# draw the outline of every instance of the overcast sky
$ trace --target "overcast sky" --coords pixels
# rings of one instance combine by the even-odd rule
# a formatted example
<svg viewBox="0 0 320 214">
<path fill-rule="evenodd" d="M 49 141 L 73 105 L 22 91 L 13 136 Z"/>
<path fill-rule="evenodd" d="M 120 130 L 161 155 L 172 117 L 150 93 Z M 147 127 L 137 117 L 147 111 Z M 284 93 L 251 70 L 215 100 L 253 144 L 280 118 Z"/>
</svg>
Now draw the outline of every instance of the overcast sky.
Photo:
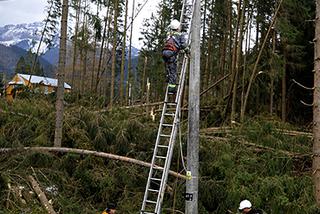
<svg viewBox="0 0 320 214">
<path fill-rule="evenodd" d="M 45 6 L 47 5 L 47 1 L 45 0 L 0 0 L 0 12 L 1 16 L 0 21 L 0 26 L 3 26 L 9 24 L 13 24 L 28 23 L 37 21 L 41 21 L 44 19 L 45 15 Z"/>
<path fill-rule="evenodd" d="M 47 0 L 0 0 L 0 27 L 10 24 L 15 24 L 30 23 L 38 21 L 43 21 L 46 15 L 45 8 L 47 5 Z M 151 17 L 151 12 L 155 10 L 155 5 L 157 5 L 160 0 L 149 0 L 145 7 L 144 7 L 142 11 L 136 19 L 134 26 L 134 32 L 140 32 L 140 27 L 141 29 L 143 19 Z M 133 33 L 133 43 L 137 46 L 141 46 L 141 43 L 138 44 L 138 40 L 139 34 Z M 146 0 L 135 0 L 136 4 L 144 2 Z M 129 0 L 129 5 L 132 5 L 133 0 Z M 131 12 L 129 14 L 131 17 Z"/>
</svg>

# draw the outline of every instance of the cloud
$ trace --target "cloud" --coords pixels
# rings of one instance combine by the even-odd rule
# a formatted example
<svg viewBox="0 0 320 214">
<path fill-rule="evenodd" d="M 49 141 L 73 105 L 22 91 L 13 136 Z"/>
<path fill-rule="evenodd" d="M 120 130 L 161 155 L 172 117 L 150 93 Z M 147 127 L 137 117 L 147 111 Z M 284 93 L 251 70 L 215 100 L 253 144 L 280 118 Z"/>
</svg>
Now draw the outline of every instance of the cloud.
<svg viewBox="0 0 320 214">
<path fill-rule="evenodd" d="M 48 5 L 47 0 L 0 0 L 0 12 L 1 16 L 0 21 L 0 26 L 11 24 L 33 23 L 34 22 L 42 21 L 45 19 L 46 15 L 45 9 Z M 143 43 L 139 39 L 143 21 L 146 18 L 150 18 L 152 12 L 155 12 L 156 6 L 161 0 L 135 0 L 135 6 L 141 5 L 145 2 L 147 2 L 146 4 L 134 21 L 133 40 L 133 45 L 137 47 L 141 47 Z M 128 16 L 131 17 L 131 11 L 133 0 L 129 0 L 129 7 Z M 129 17 L 128 22 L 132 21 Z"/>
<path fill-rule="evenodd" d="M 146 1 L 146 3 L 143 8 L 140 12 L 136 17 L 134 21 L 133 28 L 133 46 L 140 48 L 143 44 L 143 42 L 138 39 L 142 36 L 140 32 L 142 31 L 143 23 L 144 19 L 152 17 L 151 16 L 151 14 L 156 12 L 156 6 L 159 4 L 160 0 L 136 0 L 135 2 L 135 6 L 140 5 L 140 6 L 144 4 Z M 129 22 L 131 21 L 131 17 L 132 3 L 133 0 L 129 0 Z"/>
<path fill-rule="evenodd" d="M 37 21 L 41 21 L 44 20 L 45 14 L 45 8 L 47 4 L 47 0 L 11 0 L 3 1 L 0 0 L 0 11 L 1 17 L 0 22 L 0 26 L 3 26 L 9 24 L 14 24 L 29 23 Z"/>
</svg>

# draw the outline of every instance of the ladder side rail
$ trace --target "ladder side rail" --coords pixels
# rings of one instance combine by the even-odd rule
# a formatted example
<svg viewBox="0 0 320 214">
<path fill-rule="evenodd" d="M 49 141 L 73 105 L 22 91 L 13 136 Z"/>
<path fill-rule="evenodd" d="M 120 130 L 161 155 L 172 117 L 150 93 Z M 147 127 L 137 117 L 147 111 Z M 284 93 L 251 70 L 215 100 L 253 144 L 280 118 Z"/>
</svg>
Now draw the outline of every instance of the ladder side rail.
<svg viewBox="0 0 320 214">
<path fill-rule="evenodd" d="M 188 27 L 188 29 L 191 23 L 189 25 L 187 21 L 191 21 L 189 20 L 192 19 L 192 16 L 189 17 L 190 13 L 192 13 L 192 10 L 191 12 L 189 6 L 193 7 L 193 1 L 191 5 L 190 0 L 185 0 L 183 3 L 182 10 L 180 11 L 182 11 L 180 15 L 180 22 L 182 26 L 180 27 Z"/>
<path fill-rule="evenodd" d="M 187 46 L 189 46 L 191 42 L 190 38 L 191 32 L 191 26 L 194 10 L 194 5 L 196 1 L 197 0 L 192 0 L 192 4 L 191 5 L 192 7 L 190 17 L 190 24 L 188 26 L 187 33 L 186 31 L 187 39 Z M 183 2 L 181 15 L 180 16 L 180 23 L 182 24 L 184 20 L 183 20 L 186 15 L 187 11 L 186 7 L 189 5 L 188 0 L 184 0 Z M 179 57 L 179 55 L 177 59 L 178 61 Z M 183 68 L 183 64 L 182 62 L 182 66 Z M 183 61 L 185 60 L 184 58 Z"/>
<path fill-rule="evenodd" d="M 190 37 L 191 39 L 191 32 L 192 34 L 191 30 L 192 20 L 194 12 L 194 6 L 197 0 L 192 0 L 192 7 L 190 21 L 190 25 L 188 27 L 187 34 L 186 32 L 187 38 L 187 47 L 190 46 L 191 41 Z M 185 62 L 185 60 L 188 60 L 188 57 L 186 57 L 186 53 L 185 52 L 183 61 L 182 66 L 182 70 L 183 68 L 183 66 Z M 180 23 L 182 23 L 184 14 L 181 14 Z M 184 6 L 182 7 L 185 7 L 185 5 L 188 0 L 185 0 L 183 4 Z"/>
<path fill-rule="evenodd" d="M 176 101 L 178 101 L 177 103 L 175 116 L 173 130 L 172 128 L 172 133 L 170 138 L 168 151 L 167 154 L 167 158 L 165 164 L 164 170 L 162 175 L 162 179 L 157 200 L 156 209 L 156 214 L 160 214 L 161 210 L 161 205 L 163 200 L 165 189 L 165 187 L 168 175 L 168 171 L 170 167 L 172 155 L 173 148 L 172 144 L 174 144 L 174 141 L 172 141 L 172 138 L 176 129 L 177 124 L 175 124 L 178 113 L 177 113 L 180 109 L 180 102 L 182 94 L 182 90 L 185 76 L 187 63 L 187 59 L 186 54 L 184 54 L 185 56 L 183 60 L 182 71 L 180 75 L 179 85 L 177 93 Z M 188 28 L 187 34 L 188 36 L 187 44 L 189 45 L 191 41 L 190 39 L 191 29 L 191 24 L 190 24 Z M 194 5 L 196 0 L 193 0 L 191 17 L 191 21 L 192 23 L 192 19 L 194 11 Z M 183 17 L 184 13 L 181 14 L 181 20 Z M 184 7 L 182 8 L 185 8 L 185 3 L 187 0 L 184 1 Z M 170 162 L 168 162 L 168 159 L 170 159 Z M 184 12 L 186 11 L 185 9 Z M 166 95 L 167 97 L 167 92 Z"/>
<path fill-rule="evenodd" d="M 185 13 L 186 9 L 186 5 L 188 0 L 184 0 L 183 2 L 182 9 L 180 16 L 180 23 L 184 22 L 183 21 L 183 17 Z"/>
<path fill-rule="evenodd" d="M 174 144 L 175 143 L 173 139 L 176 137 L 176 132 L 177 128 L 175 127 L 177 126 L 175 123 L 173 130 L 174 133 L 173 134 L 171 137 L 170 142 L 170 147 L 167 154 L 167 158 L 165 164 L 164 170 L 163 172 L 160 190 L 158 196 L 156 208 L 156 212 L 157 214 L 161 214 L 161 207 L 163 200 L 165 191 L 165 187 L 167 182 L 169 168 L 170 168 Z"/>
<path fill-rule="evenodd" d="M 164 119 L 164 115 L 166 111 L 167 107 L 166 101 L 165 103 L 164 101 L 163 108 L 163 109 L 159 125 L 156 142 L 153 153 L 152 160 L 149 172 L 149 174 L 146 186 L 143 203 L 142 208 L 142 210 L 144 210 L 146 206 L 146 201 L 148 197 L 148 190 L 150 186 L 151 179 L 153 171 L 153 168 L 155 164 L 155 161 L 156 155 L 158 151 L 158 147 L 160 139 L 160 135 L 162 130 L 162 126 Z M 165 101 L 167 100 L 167 94 L 166 92 Z"/>
<path fill-rule="evenodd" d="M 183 89 L 187 63 L 186 53 L 183 62 L 182 71 L 180 75 L 179 85 L 177 93 L 176 102 L 177 103 L 176 108 L 175 116 L 173 124 L 173 128 L 171 134 L 170 140 L 169 141 L 169 145 L 166 157 L 165 165 L 163 168 L 162 177 L 160 185 L 156 207 L 155 213 L 160 214 L 161 208 L 161 203 L 162 203 L 165 190 L 165 187 L 171 162 L 175 139 L 177 131 L 177 127 L 179 119 L 179 114 Z M 167 108 L 168 92 L 168 86 L 166 90 L 165 101 L 163 107 L 162 115 L 160 121 L 156 142 L 153 154 L 152 161 L 150 169 L 143 202 L 142 209 L 141 213 L 143 214 L 145 209 L 148 196 L 148 192 L 150 185 L 152 175 L 158 148 L 158 146 L 160 139 L 160 135 L 162 130 L 162 126 L 164 119 L 165 113 Z M 187 34 L 188 36 L 187 44 L 190 45 L 191 24 L 194 11 L 194 5 L 196 0 L 193 0 L 192 7 L 191 17 L 191 22 L 188 28 Z M 185 0 L 183 4 L 183 10 L 180 20 L 182 20 L 185 14 L 186 10 L 186 4 L 187 0 Z"/>
<path fill-rule="evenodd" d="M 161 213 L 161 205 L 163 200 L 165 189 L 165 187 L 171 162 L 173 147 L 174 141 L 172 141 L 172 136 L 177 134 L 173 133 L 177 130 L 176 128 L 177 124 L 174 124 L 172 131 L 172 133 L 169 144 L 170 148 L 168 148 L 167 157 L 165 164 L 164 171 L 163 170 L 161 185 L 159 191 L 156 207 L 156 213 L 159 214 Z M 180 89 L 183 88 L 187 64 L 187 58 L 185 53 L 184 55 L 183 63 L 182 67 L 182 71 L 180 75 L 179 85 L 177 93 L 176 101 L 178 101 L 177 104 L 174 122 L 176 122 L 176 118 L 180 109 L 180 106 L 182 94 L 183 90 Z M 191 39 L 190 41 L 191 27 L 191 23 L 188 28 L 187 34 L 188 36 L 187 44 L 190 45 Z M 192 19 L 194 11 L 194 5 L 196 0 L 193 0 L 192 6 L 191 21 L 192 23 Z M 184 15 L 183 13 L 182 16 Z M 175 135 L 174 138 L 175 140 Z"/>
<path fill-rule="evenodd" d="M 169 148 L 167 154 L 166 160 L 163 173 L 162 176 L 160 189 L 158 196 L 156 208 L 156 213 L 159 214 L 161 213 L 161 206 L 164 196 L 165 190 L 165 186 L 167 182 L 168 174 L 170 168 L 173 151 L 174 146 L 178 128 L 179 120 L 180 120 L 179 115 L 181 103 L 185 77 L 187 64 L 187 59 L 185 56 L 180 77 L 179 85 L 177 93 L 177 105 L 175 113 L 174 124 L 171 135 L 169 143 Z"/>
</svg>

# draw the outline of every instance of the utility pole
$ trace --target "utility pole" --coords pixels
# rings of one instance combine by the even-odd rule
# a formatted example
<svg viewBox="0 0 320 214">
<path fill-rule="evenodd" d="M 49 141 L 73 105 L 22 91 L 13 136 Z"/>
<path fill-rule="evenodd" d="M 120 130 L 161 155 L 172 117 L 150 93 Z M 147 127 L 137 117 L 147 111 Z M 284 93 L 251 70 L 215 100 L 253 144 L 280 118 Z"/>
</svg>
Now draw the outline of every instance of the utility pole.
<svg viewBox="0 0 320 214">
<path fill-rule="evenodd" d="M 188 107 L 189 111 L 188 121 L 189 121 L 188 133 L 189 133 L 188 139 L 187 152 L 187 175 L 190 179 L 186 183 L 186 204 L 185 208 L 186 210 L 185 214 L 198 214 L 198 194 L 199 172 L 199 126 L 200 104 L 200 39 L 201 23 L 200 4 L 200 0 L 195 0 L 194 9 L 191 26 L 191 47 L 190 64 L 189 87 L 189 103 Z"/>
</svg>

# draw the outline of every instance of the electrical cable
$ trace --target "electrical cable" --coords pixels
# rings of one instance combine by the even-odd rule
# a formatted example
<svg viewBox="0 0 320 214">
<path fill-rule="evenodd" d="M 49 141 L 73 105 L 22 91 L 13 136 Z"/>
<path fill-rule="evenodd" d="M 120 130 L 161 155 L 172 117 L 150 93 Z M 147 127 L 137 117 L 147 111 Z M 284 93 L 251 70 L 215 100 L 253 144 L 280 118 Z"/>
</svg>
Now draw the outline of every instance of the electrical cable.
<svg viewBox="0 0 320 214">
<path fill-rule="evenodd" d="M 181 135 L 182 137 L 181 130 L 181 126 L 179 121 L 179 138 L 180 152 L 182 165 L 184 170 L 187 171 L 186 165 L 185 165 L 183 153 L 182 146 L 182 141 L 181 137 L 182 139 Z M 180 108 L 179 117 L 180 119 L 181 114 L 181 110 Z"/>
</svg>

